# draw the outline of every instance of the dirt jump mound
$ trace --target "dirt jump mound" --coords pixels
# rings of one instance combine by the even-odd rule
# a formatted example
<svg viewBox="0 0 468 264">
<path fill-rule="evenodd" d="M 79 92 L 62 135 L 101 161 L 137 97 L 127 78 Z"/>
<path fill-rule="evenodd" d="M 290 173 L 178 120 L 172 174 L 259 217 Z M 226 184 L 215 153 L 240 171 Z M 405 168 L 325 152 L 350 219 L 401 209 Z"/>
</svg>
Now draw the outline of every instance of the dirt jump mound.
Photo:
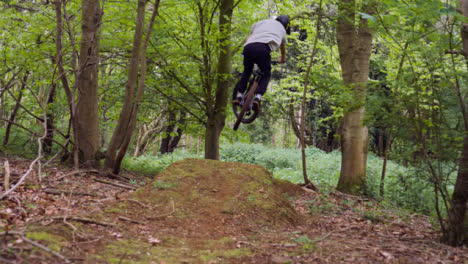
<svg viewBox="0 0 468 264">
<path fill-rule="evenodd" d="M 210 160 L 187 159 L 182 161 L 174 163 L 161 173 L 157 175 L 152 183 L 136 193 L 135 198 L 146 203 L 156 205 L 165 205 L 167 211 L 173 211 L 171 217 L 177 219 L 190 222 L 197 230 L 204 229 L 203 232 L 210 232 L 216 229 L 222 229 L 226 232 L 233 231 L 240 228 L 252 228 L 256 226 L 265 226 L 286 224 L 290 225 L 299 222 L 298 215 L 288 200 L 302 190 L 291 183 L 273 179 L 270 172 L 260 166 L 237 163 L 223 162 Z"/>
</svg>

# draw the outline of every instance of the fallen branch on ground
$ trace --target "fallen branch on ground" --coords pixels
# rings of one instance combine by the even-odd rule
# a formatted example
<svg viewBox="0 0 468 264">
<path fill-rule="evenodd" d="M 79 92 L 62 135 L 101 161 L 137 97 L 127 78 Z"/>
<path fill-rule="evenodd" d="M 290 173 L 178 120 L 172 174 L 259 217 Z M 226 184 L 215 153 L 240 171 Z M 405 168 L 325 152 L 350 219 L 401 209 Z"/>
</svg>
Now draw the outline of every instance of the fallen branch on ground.
<svg viewBox="0 0 468 264">
<path fill-rule="evenodd" d="M 143 203 L 133 199 L 126 199 L 126 201 L 128 201 L 138 204 L 143 207 L 149 209 L 151 209 L 151 207 Z"/>
<path fill-rule="evenodd" d="M 72 262 L 59 253 L 55 251 L 51 250 L 51 249 L 32 240 L 27 238 L 22 232 L 14 231 L 10 231 L 8 232 L 4 232 L 0 233 L 0 236 L 7 235 L 15 235 L 21 237 L 22 240 L 51 254 L 59 258 L 65 262 L 66 263 L 70 263 Z"/>
<path fill-rule="evenodd" d="M 36 159 L 32 161 L 29 167 L 29 168 L 23 176 L 21 176 L 20 180 L 10 189 L 6 191 L 1 195 L 0 196 L 0 200 L 4 199 L 4 198 L 18 187 L 33 170 L 35 164 L 39 161 L 41 157 L 37 157 Z"/>
<path fill-rule="evenodd" d="M 140 221 L 128 218 L 123 216 L 119 216 L 118 219 L 120 220 L 129 222 L 142 225 L 144 225 L 146 224 Z"/>
<path fill-rule="evenodd" d="M 104 196 L 103 196 L 91 193 L 81 192 L 75 192 L 67 190 L 53 189 L 45 189 L 44 192 L 48 194 L 59 195 L 64 194 L 68 195 L 83 196 L 100 197 L 106 197 Z"/>
<path fill-rule="evenodd" d="M 111 223 L 102 222 L 95 220 L 87 218 L 78 217 L 72 216 L 52 216 L 54 217 L 49 217 L 49 219 L 56 220 L 62 220 L 66 218 L 68 220 L 80 222 L 88 224 L 94 224 L 106 227 L 114 227 L 115 225 Z"/>
<path fill-rule="evenodd" d="M 78 174 L 85 173 L 99 173 L 99 171 L 95 170 L 76 170 L 72 172 L 61 176 L 56 180 L 60 180 L 64 178 Z"/>
<path fill-rule="evenodd" d="M 123 188 L 131 190 L 135 190 L 138 188 L 130 186 L 118 183 L 97 178 L 93 179 L 98 182 L 107 184 L 122 188 Z"/>
<path fill-rule="evenodd" d="M 115 179 L 125 182 L 129 182 L 130 180 L 130 178 L 122 175 L 117 174 L 110 172 L 109 171 L 106 175 L 108 178 Z"/>
</svg>

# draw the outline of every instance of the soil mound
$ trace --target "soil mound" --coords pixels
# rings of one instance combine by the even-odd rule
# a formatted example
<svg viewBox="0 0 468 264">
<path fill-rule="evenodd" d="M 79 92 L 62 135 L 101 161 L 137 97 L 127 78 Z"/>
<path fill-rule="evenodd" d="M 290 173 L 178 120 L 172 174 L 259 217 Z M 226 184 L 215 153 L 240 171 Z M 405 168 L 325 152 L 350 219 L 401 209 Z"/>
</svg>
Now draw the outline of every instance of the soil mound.
<svg viewBox="0 0 468 264">
<path fill-rule="evenodd" d="M 301 188 L 288 182 L 274 179 L 269 171 L 260 166 L 246 164 L 209 160 L 187 159 L 173 164 L 164 171 L 157 175 L 152 183 L 135 193 L 136 198 L 145 203 L 155 205 L 167 205 L 165 209 L 173 209 L 173 216 L 179 219 L 186 219 L 190 221 L 197 221 L 202 225 L 213 227 L 220 226 L 226 227 L 227 222 L 231 222 L 232 226 L 239 226 L 251 228 L 255 225 L 265 226 L 298 223 L 299 217 L 289 200 L 291 198 L 302 192 Z"/>
</svg>

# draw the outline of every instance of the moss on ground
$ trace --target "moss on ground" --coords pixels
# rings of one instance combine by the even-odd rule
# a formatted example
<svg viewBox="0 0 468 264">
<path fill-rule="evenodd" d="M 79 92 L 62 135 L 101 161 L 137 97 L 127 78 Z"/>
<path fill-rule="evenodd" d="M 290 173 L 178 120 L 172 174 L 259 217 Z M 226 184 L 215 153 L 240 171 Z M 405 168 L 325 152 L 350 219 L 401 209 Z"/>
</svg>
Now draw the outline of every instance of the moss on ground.
<svg viewBox="0 0 468 264">
<path fill-rule="evenodd" d="M 82 248 L 82 252 L 86 252 L 86 261 L 101 263 L 150 263 L 154 261 L 158 263 L 205 263 L 222 260 L 226 262 L 236 263 L 239 259 L 252 257 L 254 253 L 247 247 L 238 247 L 236 238 L 249 230 L 273 230 L 277 225 L 288 226 L 299 221 L 298 215 L 290 203 L 288 198 L 302 191 L 299 187 L 288 182 L 275 180 L 267 170 L 260 166 L 209 160 L 187 159 L 173 164 L 155 177 L 153 181 L 135 192 L 127 199 L 120 200 L 89 217 L 103 222 L 114 223 L 114 227 L 102 227 L 86 224 L 80 227 L 80 232 L 100 238 Z M 28 233 L 32 239 L 44 241 L 51 250 L 60 252 L 71 238 L 71 229 L 60 222 L 62 230 L 51 231 L 49 227 L 41 227 Z M 154 243 L 153 239 L 158 238 L 160 242 Z M 139 222 L 131 224 L 128 219 Z"/>
<path fill-rule="evenodd" d="M 253 254 L 249 249 L 243 248 L 220 248 L 232 243 L 232 239 L 228 237 L 224 237 L 218 240 L 211 240 L 207 241 L 203 248 L 194 248 L 189 246 L 190 243 L 179 237 L 166 237 L 162 240 L 160 245 L 151 245 L 144 241 L 129 239 L 123 239 L 111 242 L 96 256 L 96 261 L 104 261 L 108 263 L 151 263 L 151 261 L 157 261 L 170 264 L 175 263 L 206 263 L 212 260 L 216 260 L 219 258 L 237 258 L 245 256 L 249 256 Z"/>
<path fill-rule="evenodd" d="M 67 240 L 63 237 L 47 232 L 43 231 L 35 231 L 37 232 L 32 232 L 26 233 L 26 237 L 35 241 L 40 241 L 45 242 L 48 248 L 56 252 L 59 252 L 63 246 L 68 246 L 68 244 Z"/>
<path fill-rule="evenodd" d="M 211 160 L 186 159 L 173 164 L 164 171 L 157 175 L 152 184 L 143 190 L 135 193 L 135 198 L 143 202 L 157 204 L 166 204 L 172 199 L 178 208 L 183 208 L 184 215 L 191 218 L 204 217 L 208 211 L 211 215 L 222 213 L 250 216 L 256 219 L 261 218 L 261 221 L 277 223 L 282 222 L 296 222 L 297 215 L 284 194 L 291 188 L 293 192 L 297 192 L 297 186 L 283 181 L 278 181 L 273 178 L 270 172 L 260 166 L 237 163 L 223 162 Z"/>
</svg>

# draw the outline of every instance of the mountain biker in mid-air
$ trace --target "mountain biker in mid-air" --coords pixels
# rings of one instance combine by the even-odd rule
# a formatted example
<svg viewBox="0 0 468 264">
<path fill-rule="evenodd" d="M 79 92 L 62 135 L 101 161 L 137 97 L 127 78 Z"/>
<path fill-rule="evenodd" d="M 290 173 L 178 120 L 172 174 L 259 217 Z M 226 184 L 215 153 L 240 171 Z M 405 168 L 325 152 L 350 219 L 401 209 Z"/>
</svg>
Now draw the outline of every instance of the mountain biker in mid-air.
<svg viewBox="0 0 468 264">
<path fill-rule="evenodd" d="M 260 101 L 262 96 L 266 91 L 271 75 L 271 57 L 270 53 L 280 48 L 281 52 L 281 56 L 278 60 L 279 63 L 284 63 L 286 59 L 286 47 L 287 39 L 286 35 L 290 34 L 289 16 L 285 15 L 281 15 L 275 19 L 268 19 L 257 22 L 252 27 L 249 35 L 246 40 L 243 51 L 244 61 L 243 60 L 244 69 L 241 78 L 236 85 L 236 89 L 238 92 L 237 97 L 233 100 L 232 104 L 241 104 L 243 94 L 247 88 L 247 84 L 253 71 L 254 64 L 257 64 L 263 74 L 263 76 L 259 83 L 258 90 L 257 88 L 253 104 L 258 110 L 260 107 Z"/>
</svg>

